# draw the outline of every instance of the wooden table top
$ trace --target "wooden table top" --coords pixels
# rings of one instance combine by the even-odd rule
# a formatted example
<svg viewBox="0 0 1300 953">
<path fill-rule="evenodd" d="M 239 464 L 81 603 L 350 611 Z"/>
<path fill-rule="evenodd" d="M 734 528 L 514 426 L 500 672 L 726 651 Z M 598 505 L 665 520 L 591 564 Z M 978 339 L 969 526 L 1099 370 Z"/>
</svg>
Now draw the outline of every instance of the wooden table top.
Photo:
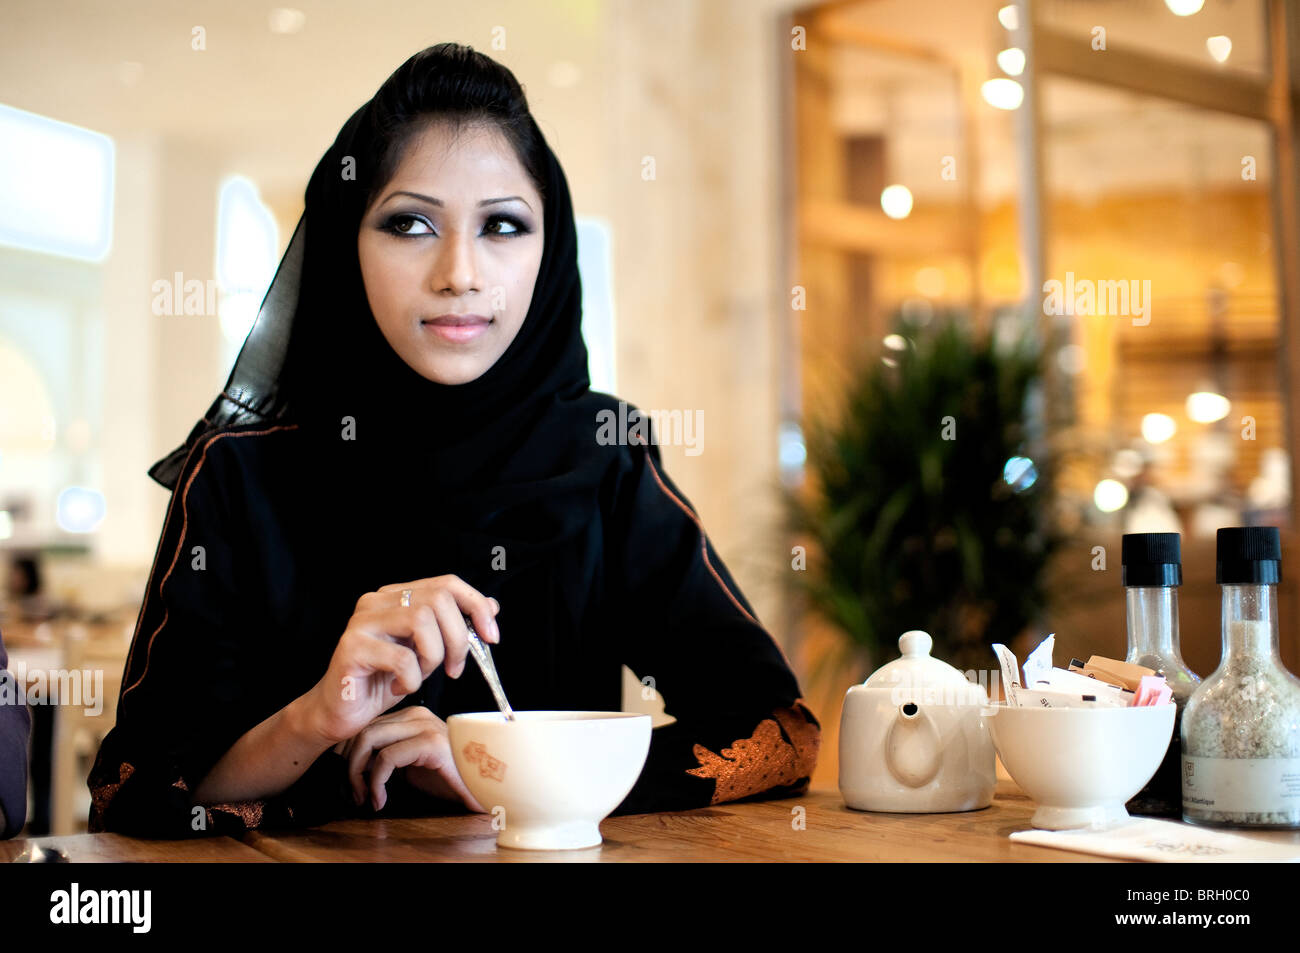
<svg viewBox="0 0 1300 953">
<path fill-rule="evenodd" d="M 0 862 L 11 862 L 17 859 L 27 847 L 36 844 L 46 848 L 56 847 L 63 850 L 73 863 L 120 862 L 272 862 L 271 858 L 240 841 L 227 837 L 211 837 L 192 840 L 150 840 L 133 838 L 111 833 L 57 836 L 0 841 Z"/>
<path fill-rule="evenodd" d="M 890 861 L 1109 862 L 1106 858 L 1015 843 L 1007 835 L 1027 828 L 1035 806 L 1011 781 L 1000 779 L 993 806 L 979 811 L 939 815 L 866 813 L 846 808 L 837 789 L 818 789 L 801 796 L 779 800 L 724 804 L 695 810 L 606 818 L 600 826 L 604 841 L 599 847 L 561 851 L 525 851 L 497 847 L 491 816 L 478 814 L 340 821 L 296 832 L 249 831 L 240 840 L 213 836 L 189 841 L 148 841 L 107 834 L 60 836 L 0 842 L 0 860 L 13 860 L 32 842 L 62 848 L 73 861 L 162 861 L 413 862 L 450 861 L 467 862 Z M 802 830 L 794 822 L 803 807 Z"/>
<path fill-rule="evenodd" d="M 243 836 L 246 842 L 276 859 L 286 861 L 424 862 L 431 861 L 483 862 L 900 861 L 1106 861 L 1100 857 L 1018 844 L 1007 838 L 1010 832 L 1027 828 L 1035 806 L 1010 782 L 1001 782 L 993 805 L 985 810 L 943 815 L 866 813 L 847 808 L 837 790 L 815 790 L 803 796 L 778 800 L 724 804 L 694 810 L 607 818 L 601 823 L 602 845 L 580 850 L 540 851 L 498 848 L 489 815 L 469 814 L 427 818 L 340 821 L 300 832 L 275 834 L 253 831 Z M 803 829 L 794 828 L 797 807 L 804 807 Z"/>
</svg>

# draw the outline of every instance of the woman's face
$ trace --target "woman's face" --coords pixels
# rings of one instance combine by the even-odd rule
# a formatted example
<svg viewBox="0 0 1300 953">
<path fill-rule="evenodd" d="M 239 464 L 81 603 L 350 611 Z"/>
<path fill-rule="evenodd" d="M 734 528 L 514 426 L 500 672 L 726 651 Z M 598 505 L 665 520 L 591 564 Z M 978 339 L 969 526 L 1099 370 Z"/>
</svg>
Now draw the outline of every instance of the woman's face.
<svg viewBox="0 0 1300 953">
<path fill-rule="evenodd" d="M 445 124 L 435 123 L 413 139 L 394 175 L 362 217 L 357 249 L 368 301 L 380 329 L 390 346 L 408 365 L 429 380 L 448 385 L 467 383 L 484 374 L 508 348 L 528 313 L 543 251 L 543 210 L 540 196 L 509 143 L 495 126 L 466 125 L 455 138 Z"/>
</svg>

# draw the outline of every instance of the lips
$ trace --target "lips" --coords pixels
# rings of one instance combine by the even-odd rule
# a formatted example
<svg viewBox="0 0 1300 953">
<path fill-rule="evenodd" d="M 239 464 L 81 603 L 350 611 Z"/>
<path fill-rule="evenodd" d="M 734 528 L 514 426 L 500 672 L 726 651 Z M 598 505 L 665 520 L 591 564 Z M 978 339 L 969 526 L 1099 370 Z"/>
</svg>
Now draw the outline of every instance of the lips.
<svg viewBox="0 0 1300 953">
<path fill-rule="evenodd" d="M 475 314 L 459 314 L 449 313 L 422 320 L 422 327 L 446 341 L 459 343 L 471 340 L 482 334 L 492 322 L 491 317 Z"/>
<path fill-rule="evenodd" d="M 431 318 L 423 319 L 423 324 L 445 327 L 464 327 L 489 324 L 491 320 L 489 317 L 476 314 L 459 314 L 450 313 Z"/>
</svg>

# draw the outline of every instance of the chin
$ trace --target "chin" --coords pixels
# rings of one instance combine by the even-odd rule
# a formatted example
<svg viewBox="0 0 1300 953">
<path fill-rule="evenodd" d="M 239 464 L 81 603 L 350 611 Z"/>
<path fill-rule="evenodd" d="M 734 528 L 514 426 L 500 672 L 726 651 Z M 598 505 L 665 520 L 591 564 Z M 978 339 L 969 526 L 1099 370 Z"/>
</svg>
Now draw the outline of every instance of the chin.
<svg viewBox="0 0 1300 953">
<path fill-rule="evenodd" d="M 428 380 L 448 386 L 453 386 L 467 383 L 480 377 L 490 365 L 480 360 L 466 357 L 458 360 L 427 361 L 416 369 Z"/>
</svg>

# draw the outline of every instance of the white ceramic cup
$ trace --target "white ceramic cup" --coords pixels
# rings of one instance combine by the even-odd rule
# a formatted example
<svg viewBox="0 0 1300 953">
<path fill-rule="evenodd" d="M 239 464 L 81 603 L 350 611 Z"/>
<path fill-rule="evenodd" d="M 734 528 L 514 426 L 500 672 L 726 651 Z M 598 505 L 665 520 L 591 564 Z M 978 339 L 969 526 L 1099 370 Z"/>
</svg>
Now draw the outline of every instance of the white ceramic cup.
<svg viewBox="0 0 1300 953">
<path fill-rule="evenodd" d="M 1038 806 L 1031 822 L 1037 828 L 1053 830 L 1080 828 L 1105 829 L 1129 818 L 1125 805 L 1155 774 L 1171 742 L 1176 706 L 1172 704 L 1121 708 L 1067 708 L 1011 707 L 1001 704 L 984 707 L 984 718 L 1002 762 L 1013 779 Z"/>
<path fill-rule="evenodd" d="M 638 779 L 648 755 L 652 727 L 650 714 L 590 711 L 515 711 L 515 721 L 508 721 L 502 712 L 461 713 L 449 716 L 446 723 L 455 764 L 468 789 L 485 809 L 504 823 L 496 842 L 502 847 L 549 850 L 593 847 L 603 842 L 598 825 L 626 797 Z"/>
</svg>

